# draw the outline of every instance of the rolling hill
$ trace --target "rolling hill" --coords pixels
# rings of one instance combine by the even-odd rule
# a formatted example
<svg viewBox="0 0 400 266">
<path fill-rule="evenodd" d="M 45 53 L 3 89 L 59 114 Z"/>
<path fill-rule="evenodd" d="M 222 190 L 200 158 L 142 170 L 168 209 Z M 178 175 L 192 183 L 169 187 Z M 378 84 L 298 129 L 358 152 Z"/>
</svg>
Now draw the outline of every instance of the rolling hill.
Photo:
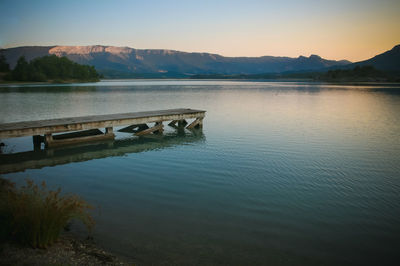
<svg viewBox="0 0 400 266">
<path fill-rule="evenodd" d="M 362 66 L 364 66 L 369 65 L 374 67 L 377 69 L 385 71 L 396 71 L 396 72 L 400 71 L 400 45 L 395 45 L 392 49 L 367 60 L 354 63 L 349 65 L 349 67 Z"/>
</svg>

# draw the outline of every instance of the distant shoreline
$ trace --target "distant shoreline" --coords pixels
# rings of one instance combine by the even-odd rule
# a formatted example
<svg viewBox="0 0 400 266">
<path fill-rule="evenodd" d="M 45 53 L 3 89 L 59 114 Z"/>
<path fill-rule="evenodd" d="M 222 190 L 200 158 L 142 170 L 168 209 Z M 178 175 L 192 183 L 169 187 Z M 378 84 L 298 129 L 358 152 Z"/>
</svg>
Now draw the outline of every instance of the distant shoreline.
<svg viewBox="0 0 400 266">
<path fill-rule="evenodd" d="M 44 84 L 44 85 L 51 84 L 64 84 L 83 83 L 89 83 L 98 82 L 102 80 L 60 80 L 38 81 L 18 81 L 4 80 L 0 80 L 0 85 L 29 85 L 33 84 L 37 85 Z"/>
<path fill-rule="evenodd" d="M 134 80 L 141 81 L 139 80 L 146 81 L 222 81 L 245 82 L 305 82 L 319 84 L 346 85 L 355 85 L 353 86 L 362 85 L 378 85 L 382 84 L 389 85 L 399 85 L 400 81 L 387 81 L 365 80 L 325 80 L 303 79 L 237 79 L 211 79 L 213 78 L 207 79 L 177 78 L 117 78 L 111 79 L 104 79 L 93 81 L 89 81 L 71 80 L 59 82 L 59 81 L 30 82 L 24 81 L 0 81 L 0 89 L 14 86 L 23 85 L 64 85 L 80 83 L 96 83 L 104 81 L 130 81 Z"/>
</svg>

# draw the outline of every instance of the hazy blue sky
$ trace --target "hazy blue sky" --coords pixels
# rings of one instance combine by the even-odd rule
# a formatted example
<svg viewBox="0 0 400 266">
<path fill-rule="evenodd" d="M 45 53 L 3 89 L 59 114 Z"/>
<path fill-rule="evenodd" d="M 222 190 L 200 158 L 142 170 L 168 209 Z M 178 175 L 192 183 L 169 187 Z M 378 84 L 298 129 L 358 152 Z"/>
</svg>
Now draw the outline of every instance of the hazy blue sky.
<svg viewBox="0 0 400 266">
<path fill-rule="evenodd" d="M 258 1 L 254 0 L 238 1 L 231 0 L 195 1 L 186 0 L 178 1 L 145 0 L 139 1 L 90 1 L 80 0 L 56 1 L 36 1 L 0 0 L 0 47 L 10 47 L 28 45 L 90 45 L 97 44 L 123 46 L 138 48 L 156 48 L 217 53 L 227 56 L 259 56 L 263 55 L 292 56 L 318 54 L 325 58 L 359 60 L 368 58 L 400 43 L 400 0 L 338 0 L 334 1 L 314 0 L 292 1 L 287 0 L 271 1 Z"/>
</svg>

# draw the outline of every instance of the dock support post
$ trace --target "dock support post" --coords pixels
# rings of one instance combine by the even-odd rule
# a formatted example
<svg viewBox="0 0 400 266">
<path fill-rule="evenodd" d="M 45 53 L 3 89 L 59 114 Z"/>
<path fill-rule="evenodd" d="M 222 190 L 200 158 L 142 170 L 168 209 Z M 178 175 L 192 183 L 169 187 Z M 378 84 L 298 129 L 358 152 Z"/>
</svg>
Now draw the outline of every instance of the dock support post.
<svg viewBox="0 0 400 266">
<path fill-rule="evenodd" d="M 50 146 L 53 142 L 53 137 L 51 133 L 46 133 L 45 136 L 45 143 L 46 147 Z"/>
<path fill-rule="evenodd" d="M 105 133 L 106 135 L 113 134 L 113 127 L 106 127 L 105 129 Z"/>
<path fill-rule="evenodd" d="M 34 150 L 40 150 L 41 148 L 41 142 L 43 141 L 43 137 L 39 135 L 34 135 L 33 137 L 32 135 L 33 143 Z"/>
<path fill-rule="evenodd" d="M 163 132 L 164 131 L 162 122 L 156 122 L 155 125 L 155 127 L 159 127 L 159 129 L 153 132 L 156 134 L 162 134 Z"/>
<path fill-rule="evenodd" d="M 183 120 L 179 120 L 178 123 L 178 127 L 184 127 L 188 124 L 186 120 L 184 118 Z"/>
</svg>

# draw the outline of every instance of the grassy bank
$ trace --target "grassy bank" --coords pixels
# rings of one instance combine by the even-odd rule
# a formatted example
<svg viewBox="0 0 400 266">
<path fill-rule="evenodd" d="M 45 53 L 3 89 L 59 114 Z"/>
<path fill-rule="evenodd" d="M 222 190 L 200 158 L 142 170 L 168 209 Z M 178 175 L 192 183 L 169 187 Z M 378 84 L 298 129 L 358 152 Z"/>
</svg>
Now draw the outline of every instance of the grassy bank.
<svg viewBox="0 0 400 266">
<path fill-rule="evenodd" d="M 90 232 L 94 224 L 93 220 L 87 211 L 92 207 L 76 195 L 61 195 L 60 189 L 54 191 L 47 189 L 46 184 L 36 185 L 30 180 L 23 186 L 18 186 L 6 179 L 0 177 L 0 265 L 129 265 L 120 258 L 99 248 L 90 237 L 84 240 L 66 231 L 72 221 L 77 220 L 83 222 Z"/>
<path fill-rule="evenodd" d="M 26 185 L 18 187 L 13 183 L 6 179 L 0 179 L 0 206 L 1 228 L 1 238 L 5 240 L 9 239 L 34 248 L 46 248 L 58 240 L 59 236 L 67 225 L 74 220 L 82 221 L 90 232 L 95 223 L 88 212 L 92 207 L 76 195 L 61 195 L 61 189 L 55 190 L 49 190 L 44 182 L 40 186 L 33 183 L 33 181 L 27 180 Z"/>
</svg>

